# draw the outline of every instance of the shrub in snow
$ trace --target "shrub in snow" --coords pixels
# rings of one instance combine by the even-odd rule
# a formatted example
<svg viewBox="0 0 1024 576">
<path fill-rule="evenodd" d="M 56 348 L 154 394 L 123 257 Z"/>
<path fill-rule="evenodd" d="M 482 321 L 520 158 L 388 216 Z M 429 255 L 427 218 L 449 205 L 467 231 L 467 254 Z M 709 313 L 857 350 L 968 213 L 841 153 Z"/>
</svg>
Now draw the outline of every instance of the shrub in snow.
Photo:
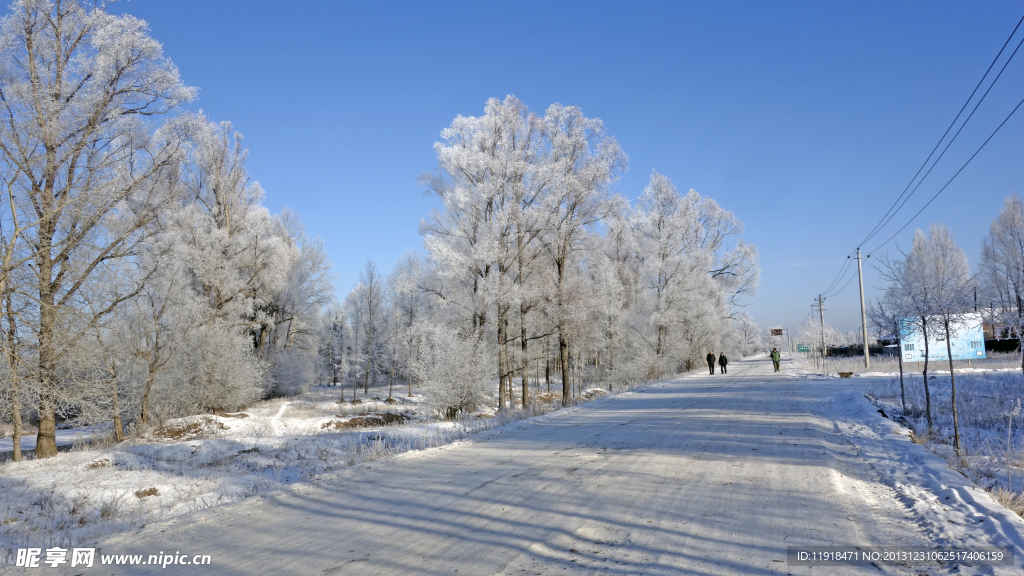
<svg viewBox="0 0 1024 576">
<path fill-rule="evenodd" d="M 316 366 L 314 352 L 293 347 L 275 353 L 272 357 L 269 373 L 270 379 L 268 389 L 272 394 L 287 396 L 294 396 L 306 392 L 316 376 L 315 372 Z"/>
<path fill-rule="evenodd" d="M 176 405 L 185 408 L 185 413 L 190 412 L 188 406 L 204 410 L 234 411 L 245 407 L 260 399 L 265 394 L 264 381 L 266 365 L 254 352 L 248 338 L 225 326 L 215 323 L 198 329 L 189 354 L 183 355 L 188 361 L 186 377 L 178 383 L 179 389 L 167 391 L 179 396 Z"/>
<path fill-rule="evenodd" d="M 422 384 L 426 401 L 430 410 L 439 416 L 448 419 L 453 419 L 463 413 L 473 410 L 483 399 L 487 373 L 482 367 L 486 364 L 481 361 L 483 344 L 474 339 L 464 337 L 448 326 L 420 323 L 414 329 L 423 343 L 420 356 L 413 364 L 413 370 L 417 378 Z"/>
</svg>

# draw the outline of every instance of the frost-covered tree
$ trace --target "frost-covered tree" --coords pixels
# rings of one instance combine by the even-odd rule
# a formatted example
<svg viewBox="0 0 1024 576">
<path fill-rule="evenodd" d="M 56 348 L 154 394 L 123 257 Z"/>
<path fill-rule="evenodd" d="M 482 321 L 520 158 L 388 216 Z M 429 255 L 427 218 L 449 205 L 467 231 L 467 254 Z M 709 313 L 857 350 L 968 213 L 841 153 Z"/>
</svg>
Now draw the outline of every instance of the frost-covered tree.
<svg viewBox="0 0 1024 576">
<path fill-rule="evenodd" d="M 440 172 L 423 180 L 441 200 L 445 210 L 433 214 L 421 227 L 428 251 L 439 265 L 438 280 L 444 280 L 444 289 L 435 285 L 434 293 L 469 312 L 471 326 L 480 340 L 494 339 L 496 351 L 500 406 L 504 407 L 513 371 L 509 353 L 511 316 L 514 310 L 525 316 L 530 306 L 519 289 L 528 274 L 519 264 L 529 257 L 530 245 L 540 232 L 537 204 L 547 190 L 549 174 L 543 172 L 539 155 L 543 152 L 545 124 L 518 99 L 510 95 L 503 101 L 490 98 L 481 117 L 458 116 L 441 134 L 443 141 L 435 144 Z M 493 337 L 488 332 L 488 312 L 493 309 Z"/>
<path fill-rule="evenodd" d="M 317 329 L 319 346 L 317 368 L 319 381 L 334 386 L 344 383 L 345 375 L 344 371 L 346 351 L 346 345 L 350 342 L 351 332 L 347 320 L 347 315 L 339 303 L 332 301 L 320 314 Z"/>
<path fill-rule="evenodd" d="M 911 251 L 906 260 L 907 285 L 915 287 L 919 293 L 927 295 L 930 301 L 930 308 L 940 324 L 939 328 L 944 335 L 951 380 L 951 402 L 954 433 L 953 438 L 954 451 L 958 457 L 962 457 L 959 424 L 955 373 L 950 341 L 953 333 L 962 326 L 964 314 L 968 311 L 968 292 L 972 284 L 966 254 L 954 243 L 947 226 L 932 224 L 927 238 L 920 230 L 916 232 Z"/>
<path fill-rule="evenodd" d="M 633 217 L 643 300 L 649 312 L 647 326 L 636 330 L 644 334 L 654 359 L 651 376 L 656 377 L 697 360 L 703 350 L 718 349 L 720 335 L 728 325 L 727 318 L 740 297 L 751 293 L 757 285 L 757 252 L 738 237 L 743 227 L 732 213 L 725 211 L 714 201 L 691 190 L 686 196 L 680 195 L 667 177 L 654 172 L 649 184 L 640 198 Z M 729 243 L 734 240 L 736 245 L 730 248 Z"/>
<path fill-rule="evenodd" d="M 916 230 L 910 251 L 903 260 L 880 259 L 882 278 L 890 283 L 890 290 L 898 300 L 897 310 L 908 312 L 907 320 L 912 330 L 921 330 L 925 347 L 923 373 L 927 417 L 929 433 L 933 428 L 928 377 L 930 346 L 929 330 L 932 334 L 943 333 L 948 353 L 951 354 L 949 341 L 951 330 L 955 330 L 966 310 L 966 292 L 971 283 L 966 256 L 954 243 L 946 226 L 932 224 L 929 236 L 920 230 Z M 960 447 L 956 397 L 955 372 L 950 354 L 951 389 L 954 426 L 954 448 L 960 455 Z"/>
<path fill-rule="evenodd" d="M 124 371 L 132 370 L 141 384 L 141 396 L 139 400 L 139 420 L 143 425 L 150 422 L 154 388 L 159 385 L 158 380 L 166 370 L 173 368 L 177 354 L 185 348 L 194 328 L 203 322 L 205 308 L 201 299 L 190 289 L 188 271 L 182 264 L 181 253 L 184 247 L 173 234 L 157 234 L 143 246 L 136 260 L 141 266 L 136 273 L 145 275 L 146 279 L 138 296 L 122 306 L 112 327 L 127 356 L 137 361 Z"/>
<path fill-rule="evenodd" d="M 998 305 L 998 311 L 992 319 L 1009 328 L 1013 335 L 1019 338 L 1024 331 L 1024 203 L 1015 193 L 1006 198 L 997 218 L 991 223 L 988 236 L 984 240 L 979 268 L 979 282 L 984 300 Z M 1022 347 L 1021 368 L 1024 373 L 1024 347 Z"/>
<path fill-rule="evenodd" d="M 481 117 L 457 117 L 435 146 L 440 170 L 421 179 L 441 201 L 441 208 L 421 225 L 428 257 L 418 282 L 425 309 L 460 336 L 484 343 L 475 356 L 495 362 L 489 376 L 497 381 L 499 409 L 514 404 L 529 405 L 532 374 L 544 365 L 544 379 L 550 384 L 552 371 L 562 381 L 562 401 L 568 403 L 585 378 L 607 379 L 608 385 L 651 377 L 686 367 L 689 351 L 705 345 L 717 346 L 743 299 L 757 289 L 757 250 L 742 241 L 739 220 L 696 192 L 681 198 L 667 179 L 656 174 L 652 186 L 665 189 L 660 225 L 654 202 L 633 210 L 625 199 L 611 195 L 611 188 L 627 159 L 599 120 L 585 117 L 578 108 L 555 104 L 539 118 L 512 96 L 489 100 Z M 657 277 L 676 265 L 671 282 Z M 512 395 L 513 378 L 520 379 L 521 394 Z"/>
<path fill-rule="evenodd" d="M 584 116 L 579 108 L 554 103 L 545 113 L 543 120 L 548 151 L 544 159 L 544 172 L 550 191 L 542 203 L 549 216 L 543 241 L 554 269 L 553 304 L 550 314 L 557 334 L 560 370 L 562 374 L 562 404 L 569 404 L 571 392 L 567 378 L 569 370 L 569 335 L 585 304 L 578 296 L 582 291 L 572 289 L 580 280 L 576 265 L 585 247 L 589 229 L 603 219 L 609 211 L 609 187 L 626 167 L 627 158 L 613 137 L 607 134 L 602 120 Z"/>
<path fill-rule="evenodd" d="M 604 222 L 604 234 L 594 239 L 593 250 L 588 259 L 588 268 L 592 290 L 592 320 L 596 333 L 595 338 L 602 353 L 602 358 L 609 387 L 616 383 L 629 383 L 643 378 L 640 357 L 630 315 L 635 312 L 638 297 L 639 263 L 636 246 L 636 239 L 630 218 L 631 209 L 627 200 L 619 194 L 609 199 L 607 216 Z"/>
<path fill-rule="evenodd" d="M 269 391 L 289 393 L 308 385 L 316 353 L 319 317 L 333 290 L 326 255 L 319 240 L 307 238 L 296 216 L 287 211 L 275 218 L 262 205 L 262 190 L 245 168 L 246 151 L 231 125 L 177 110 L 194 96 L 140 19 L 106 14 L 105 3 L 84 3 L 78 0 L 18 0 L 0 25 L 0 173 L 3 182 L 0 215 L 0 347 L 4 354 L 0 407 L 15 424 L 15 455 L 20 457 L 21 412 L 29 403 L 38 407 L 37 457 L 56 454 L 54 431 L 58 414 L 84 423 L 113 419 L 116 439 L 121 440 L 122 417 L 146 424 L 158 410 L 164 416 L 242 407 Z"/>
<path fill-rule="evenodd" d="M 334 285 L 328 257 L 320 238 L 308 238 L 298 215 L 288 209 L 275 218 L 275 235 L 283 239 L 285 244 L 285 282 L 280 290 L 267 296 L 263 307 L 272 326 L 264 346 L 264 352 L 271 364 L 271 387 L 276 394 L 292 395 L 306 390 L 315 379 L 316 355 L 318 351 L 318 331 L 322 311 L 332 302 Z M 265 322 L 260 324 L 260 336 L 264 334 Z"/>
<path fill-rule="evenodd" d="M 387 332 L 387 318 L 385 306 L 384 280 L 372 261 L 368 260 L 360 276 L 360 282 L 351 292 L 346 302 L 346 307 L 350 316 L 349 321 L 354 330 L 356 339 L 355 345 L 358 355 L 356 361 L 364 389 L 364 394 L 368 392 L 371 379 L 375 382 L 377 375 L 383 373 L 387 365 L 385 351 Z"/>
<path fill-rule="evenodd" d="M 40 458 L 56 455 L 55 418 L 61 400 L 60 363 L 74 341 L 121 302 L 134 296 L 134 289 L 112 296 L 109 304 L 87 312 L 79 303 L 80 292 L 118 260 L 130 256 L 158 209 L 169 200 L 165 179 L 176 163 L 185 140 L 183 123 L 176 118 L 162 124 L 157 119 L 195 96 L 195 90 L 181 83 L 176 68 L 162 54 L 160 44 L 148 36 L 145 23 L 130 16 L 115 16 L 77 1 L 19 0 L 0 26 L 0 152 L 4 179 L 17 197 L 5 227 L 14 226 L 15 213 L 21 224 L 33 223 L 22 232 L 33 265 L 33 309 L 26 311 L 21 325 L 30 332 L 37 359 L 33 378 L 38 394 L 39 428 L 36 453 Z"/>
<path fill-rule="evenodd" d="M 290 240 L 262 203 L 264 193 L 259 183 L 252 180 L 245 166 L 248 151 L 243 147 L 241 135 L 227 122 L 215 123 L 203 119 L 195 125 L 190 161 L 185 166 L 185 182 L 190 202 L 175 216 L 182 242 L 190 247 L 188 264 L 194 278 L 194 288 L 206 301 L 216 317 L 234 322 L 241 318 L 249 320 L 246 329 L 253 331 L 258 351 L 265 354 L 273 328 L 273 297 L 287 289 Z"/>
<path fill-rule="evenodd" d="M 749 355 L 760 351 L 762 346 L 761 333 L 760 329 L 748 312 L 742 311 L 739 316 L 734 322 L 734 327 L 739 340 L 739 350 L 742 355 Z"/>
<path fill-rule="evenodd" d="M 419 254 L 411 251 L 403 257 L 388 276 L 388 294 L 393 342 L 391 363 L 397 366 L 396 370 L 403 372 L 407 380 L 408 396 L 412 397 L 413 377 L 412 364 L 417 357 L 418 347 L 417 334 L 413 329 L 417 323 L 425 319 L 427 313 L 425 309 L 427 295 L 421 285 L 425 272 L 425 264 Z"/>
<path fill-rule="evenodd" d="M 910 305 L 903 294 L 897 288 L 891 287 L 882 295 L 869 304 L 867 312 L 868 322 L 881 334 L 893 334 L 896 339 L 897 349 L 896 351 L 900 373 L 901 403 L 903 414 L 907 413 L 906 397 L 903 370 L 902 340 L 905 335 L 900 326 L 901 321 L 911 315 Z"/>
</svg>

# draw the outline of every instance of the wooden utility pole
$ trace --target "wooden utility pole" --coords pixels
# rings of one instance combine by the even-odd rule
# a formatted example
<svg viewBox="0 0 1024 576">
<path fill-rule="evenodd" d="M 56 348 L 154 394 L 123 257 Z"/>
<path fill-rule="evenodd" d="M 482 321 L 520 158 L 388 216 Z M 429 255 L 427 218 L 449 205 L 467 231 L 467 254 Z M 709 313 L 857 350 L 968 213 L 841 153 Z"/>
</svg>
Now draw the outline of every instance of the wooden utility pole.
<svg viewBox="0 0 1024 576">
<path fill-rule="evenodd" d="M 865 368 L 870 368 L 869 348 L 866 315 L 866 310 L 864 294 L 862 266 L 862 259 L 859 247 L 856 254 L 858 269 L 858 274 L 860 293 L 860 301 L 862 321 L 862 333 Z M 865 259 L 870 257 L 869 254 Z"/>
</svg>

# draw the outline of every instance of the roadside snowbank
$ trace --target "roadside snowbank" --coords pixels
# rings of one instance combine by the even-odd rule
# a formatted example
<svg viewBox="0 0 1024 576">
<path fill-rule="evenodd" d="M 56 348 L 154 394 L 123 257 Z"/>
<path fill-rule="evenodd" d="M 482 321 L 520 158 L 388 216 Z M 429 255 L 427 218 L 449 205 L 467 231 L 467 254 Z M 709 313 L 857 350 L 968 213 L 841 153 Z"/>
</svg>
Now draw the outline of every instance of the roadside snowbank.
<svg viewBox="0 0 1024 576">
<path fill-rule="evenodd" d="M 974 487 L 966 477 L 950 468 L 946 460 L 925 450 L 910 439 L 909 430 L 880 415 L 877 408 L 860 391 L 847 391 L 836 396 L 837 425 L 858 449 L 861 457 L 899 497 L 921 517 L 931 520 L 927 529 L 939 543 L 960 546 L 1015 546 L 1019 555 L 1024 549 L 1024 520 L 995 501 L 985 490 Z"/>
</svg>

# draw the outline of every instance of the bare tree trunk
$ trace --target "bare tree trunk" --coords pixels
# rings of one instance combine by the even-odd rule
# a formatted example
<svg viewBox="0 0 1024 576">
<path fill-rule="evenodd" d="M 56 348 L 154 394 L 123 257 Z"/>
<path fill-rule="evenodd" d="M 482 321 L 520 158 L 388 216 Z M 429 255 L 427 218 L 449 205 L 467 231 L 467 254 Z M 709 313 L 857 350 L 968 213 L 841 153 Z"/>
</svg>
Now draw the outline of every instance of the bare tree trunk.
<svg viewBox="0 0 1024 576">
<path fill-rule="evenodd" d="M 896 334 L 897 338 L 897 352 L 899 365 L 900 377 L 902 413 L 905 417 L 907 413 L 903 370 L 902 353 L 902 340 L 899 328 L 898 323 L 895 323 Z"/>
<path fill-rule="evenodd" d="M 545 338 L 545 362 L 544 375 L 547 393 L 550 394 L 551 390 L 551 363 L 550 340 L 550 336 Z"/>
<path fill-rule="evenodd" d="M 124 431 L 120 411 L 118 377 L 116 367 L 116 359 L 112 367 L 111 392 L 111 396 L 113 416 L 113 425 L 115 441 L 119 443 L 124 440 Z"/>
<path fill-rule="evenodd" d="M 413 377 L 412 368 L 412 346 L 410 342 L 409 350 L 409 354 L 407 362 L 407 375 L 408 393 L 408 397 L 413 397 L 412 390 L 413 383 L 412 382 Z"/>
<path fill-rule="evenodd" d="M 951 397 L 954 434 L 953 440 L 955 453 L 958 458 L 962 458 L 962 454 L 958 418 L 958 412 L 956 396 L 954 362 L 952 356 L 950 338 L 949 321 L 948 316 L 943 318 L 946 340 L 947 353 L 950 371 L 951 385 Z"/>
<path fill-rule="evenodd" d="M 515 392 L 512 379 L 514 377 L 516 361 L 515 353 L 516 341 L 516 337 L 512 337 L 505 343 L 506 351 L 506 363 L 505 370 L 506 376 L 507 405 L 513 409 L 516 407 L 515 401 Z M 505 326 L 505 332 L 507 339 L 511 333 L 508 320 L 506 315 Z"/>
<path fill-rule="evenodd" d="M 150 406 L 152 389 L 155 379 L 155 372 L 152 367 L 152 365 L 150 365 L 142 399 L 140 420 L 142 424 L 148 424 L 151 416 Z"/>
<path fill-rule="evenodd" d="M 526 312 L 522 304 L 520 308 L 521 340 L 522 366 L 521 376 L 522 398 L 522 406 L 524 410 L 530 405 L 529 388 L 529 370 L 530 366 L 527 334 L 526 321 Z"/>
<path fill-rule="evenodd" d="M 930 392 L 928 380 L 929 352 L 927 325 L 926 317 L 922 317 L 922 329 L 925 348 L 925 356 L 923 370 L 923 379 L 926 403 L 926 413 L 929 435 L 933 430 L 933 424 L 930 400 Z"/>
<path fill-rule="evenodd" d="M 365 365 L 364 378 L 364 397 L 368 395 L 368 386 L 370 371 L 370 359 L 368 355 Z M 355 395 L 352 397 L 355 398 Z"/>
<path fill-rule="evenodd" d="M 562 405 L 565 406 L 569 405 L 572 391 L 571 388 L 571 383 L 569 379 L 570 374 L 569 369 L 568 344 L 560 329 L 558 338 L 562 386 Z"/>
<path fill-rule="evenodd" d="M 16 350 L 16 323 L 13 305 L 13 294 L 8 285 L 5 301 L 8 321 L 7 346 L 6 357 L 9 375 L 12 387 L 12 419 L 13 427 L 12 444 L 13 450 L 12 457 L 15 462 L 22 460 L 21 441 L 23 426 L 21 413 L 20 380 L 18 373 Z"/>
<path fill-rule="evenodd" d="M 498 354 L 497 363 L 499 379 L 498 386 L 498 390 L 499 410 L 503 411 L 506 407 L 506 381 L 505 377 L 506 351 L 504 340 L 505 340 L 505 326 L 502 316 L 501 306 L 499 306 L 498 317 L 496 325 L 497 339 L 497 348 Z"/>
<path fill-rule="evenodd" d="M 44 296 L 40 311 L 39 342 L 39 426 L 36 436 L 36 458 L 46 458 L 57 455 L 56 420 L 56 407 L 57 401 L 54 391 L 56 387 L 56 364 L 53 338 L 55 330 L 56 318 L 53 302 L 53 294 L 45 287 L 42 291 Z"/>
<path fill-rule="evenodd" d="M 389 392 L 388 399 L 391 399 L 393 395 L 393 391 L 395 370 L 395 359 L 393 354 L 392 356 L 392 361 L 390 366 L 389 375 Z"/>
<path fill-rule="evenodd" d="M 264 323 L 260 325 L 257 341 L 257 353 L 261 358 L 266 358 L 268 353 L 267 349 L 269 333 L 269 324 Z"/>
<path fill-rule="evenodd" d="M 606 372 L 608 379 L 608 388 L 609 392 L 613 391 L 614 374 L 613 373 L 615 356 L 614 358 L 615 336 L 611 316 L 609 316 L 609 341 L 607 367 Z"/>
<path fill-rule="evenodd" d="M 584 359 L 581 351 L 577 350 L 576 356 L 577 386 L 578 395 L 582 395 L 582 387 L 584 384 L 585 359 Z"/>
<path fill-rule="evenodd" d="M 15 379 L 12 380 L 13 388 L 13 403 L 12 407 L 13 433 L 12 440 L 13 450 L 12 459 L 17 462 L 22 460 L 21 439 L 23 426 L 21 414 L 20 396 L 19 382 Z"/>
<path fill-rule="evenodd" d="M 53 265 L 50 256 L 50 248 L 48 244 L 39 253 L 37 265 L 41 275 L 39 279 L 40 307 L 40 315 L 38 333 L 39 400 L 38 427 L 35 452 L 37 458 L 53 457 L 57 454 L 55 432 L 56 402 L 56 346 L 54 339 L 56 332 L 56 308 L 52 284 L 48 273 Z"/>
<path fill-rule="evenodd" d="M 666 328 L 663 326 L 659 325 L 658 328 L 656 351 L 657 364 L 655 376 L 656 379 L 660 379 L 664 373 L 662 368 L 663 364 L 662 361 L 664 341 Z"/>
<path fill-rule="evenodd" d="M 577 363 L 577 358 L 575 353 L 575 349 L 570 349 L 570 360 L 571 382 L 571 388 L 573 391 L 573 396 L 575 399 L 579 394 L 578 376 Z"/>
<path fill-rule="evenodd" d="M 1017 303 L 1017 312 L 1018 316 L 1017 327 L 1017 336 L 1019 344 L 1019 348 L 1021 351 L 1021 369 L 1023 375 L 1024 373 L 1024 338 L 1021 334 L 1021 327 L 1024 326 L 1024 302 L 1021 297 L 1020 293 L 1016 293 L 1015 295 Z"/>
</svg>

